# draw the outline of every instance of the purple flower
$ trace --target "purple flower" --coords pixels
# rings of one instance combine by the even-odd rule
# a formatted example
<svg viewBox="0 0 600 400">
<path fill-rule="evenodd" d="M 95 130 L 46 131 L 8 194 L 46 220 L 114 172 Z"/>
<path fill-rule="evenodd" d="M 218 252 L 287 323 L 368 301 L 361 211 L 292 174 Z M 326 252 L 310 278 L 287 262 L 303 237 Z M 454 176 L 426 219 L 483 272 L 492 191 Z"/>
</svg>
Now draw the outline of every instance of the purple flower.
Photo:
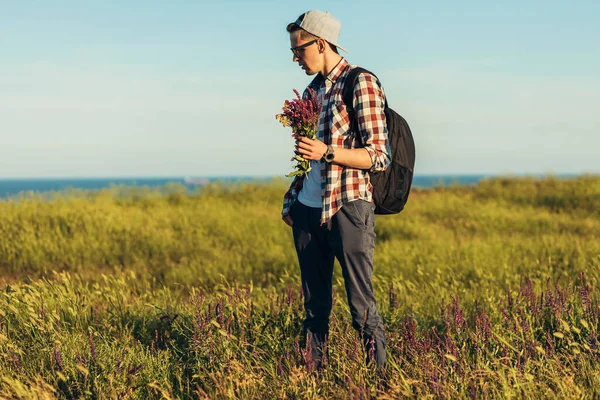
<svg viewBox="0 0 600 400">
<path fill-rule="evenodd" d="M 95 344 L 93 340 L 92 334 L 93 333 L 89 332 L 89 336 L 90 348 L 91 359 L 93 362 L 95 364 L 97 360 L 96 348 Z"/>
<path fill-rule="evenodd" d="M 9 351 L 11 358 L 16 369 L 18 370 L 22 369 L 22 365 L 20 360 L 19 358 L 14 352 L 10 351 Z"/>
<path fill-rule="evenodd" d="M 55 347 L 54 348 L 54 358 L 56 365 L 61 373 L 62 372 L 64 371 L 64 366 L 60 351 Z"/>
<path fill-rule="evenodd" d="M 296 99 L 290 100 L 286 100 L 282 109 L 282 113 L 276 115 L 276 118 L 283 126 L 292 128 L 292 133 L 293 137 L 302 136 L 315 140 L 318 127 L 318 124 L 321 111 L 321 104 L 318 98 L 316 91 L 309 87 L 302 98 L 296 89 L 292 89 L 296 95 Z M 287 176 L 304 175 L 310 171 L 310 163 L 300 155 L 295 155 L 291 160 L 297 162 L 295 166 L 296 172 L 292 172 Z"/>
</svg>

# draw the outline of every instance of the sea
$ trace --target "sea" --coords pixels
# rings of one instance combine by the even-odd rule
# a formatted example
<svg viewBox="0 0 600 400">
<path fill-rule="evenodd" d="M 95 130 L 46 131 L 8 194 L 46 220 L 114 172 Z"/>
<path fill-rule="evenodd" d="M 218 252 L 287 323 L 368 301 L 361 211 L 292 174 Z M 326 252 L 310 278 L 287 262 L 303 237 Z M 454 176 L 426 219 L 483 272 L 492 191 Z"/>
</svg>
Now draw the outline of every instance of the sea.
<svg viewBox="0 0 600 400">
<path fill-rule="evenodd" d="M 263 183 L 282 178 L 268 177 L 233 176 L 219 177 L 201 177 L 197 178 L 185 177 L 170 177 L 92 178 L 0 178 L 0 199 L 8 199 L 13 197 L 31 194 L 44 194 L 60 192 L 74 189 L 88 191 L 95 191 L 115 187 L 136 187 L 159 188 L 173 184 L 177 184 L 187 188 L 191 191 L 208 184 L 217 183 L 227 184 L 238 183 Z M 413 177 L 413 187 L 426 188 L 454 185 L 475 185 L 483 179 L 494 177 L 491 175 L 425 175 Z M 563 177 L 573 177 L 570 175 L 564 175 Z"/>
</svg>

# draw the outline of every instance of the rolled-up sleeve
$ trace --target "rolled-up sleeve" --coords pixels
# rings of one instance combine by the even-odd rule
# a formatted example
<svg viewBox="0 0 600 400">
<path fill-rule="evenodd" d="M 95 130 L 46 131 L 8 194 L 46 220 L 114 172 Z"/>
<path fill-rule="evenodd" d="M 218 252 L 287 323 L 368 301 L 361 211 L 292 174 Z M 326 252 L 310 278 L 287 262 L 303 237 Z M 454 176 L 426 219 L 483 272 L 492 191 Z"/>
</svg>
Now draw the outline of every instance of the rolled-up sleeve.
<svg viewBox="0 0 600 400">
<path fill-rule="evenodd" d="M 375 76 L 369 73 L 361 73 L 356 80 L 354 91 L 353 108 L 355 111 L 357 126 L 357 130 L 361 137 L 361 142 L 370 155 L 372 163 L 369 170 L 373 172 L 386 170 L 391 162 L 391 152 L 388 137 L 388 133 L 385 114 L 385 95 L 382 86 Z"/>
</svg>

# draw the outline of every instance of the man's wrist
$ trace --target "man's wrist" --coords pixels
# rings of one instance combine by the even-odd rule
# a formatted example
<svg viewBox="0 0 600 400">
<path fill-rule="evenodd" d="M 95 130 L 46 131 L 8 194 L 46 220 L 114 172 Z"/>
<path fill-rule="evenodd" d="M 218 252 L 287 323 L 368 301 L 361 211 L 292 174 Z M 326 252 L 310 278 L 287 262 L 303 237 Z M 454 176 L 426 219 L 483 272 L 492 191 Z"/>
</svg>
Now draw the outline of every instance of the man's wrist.
<svg viewBox="0 0 600 400">
<path fill-rule="evenodd" d="M 321 161 L 329 162 L 329 163 L 333 162 L 333 161 L 335 157 L 333 146 L 329 145 L 327 145 L 327 149 L 323 155 L 321 159 Z"/>
</svg>

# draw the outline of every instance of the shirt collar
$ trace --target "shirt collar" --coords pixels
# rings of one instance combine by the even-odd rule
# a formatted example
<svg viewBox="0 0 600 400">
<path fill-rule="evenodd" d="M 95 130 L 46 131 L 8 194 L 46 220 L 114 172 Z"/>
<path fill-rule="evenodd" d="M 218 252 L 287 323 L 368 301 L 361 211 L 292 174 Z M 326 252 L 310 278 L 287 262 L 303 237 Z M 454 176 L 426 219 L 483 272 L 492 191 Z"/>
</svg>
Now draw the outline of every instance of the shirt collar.
<svg viewBox="0 0 600 400">
<path fill-rule="evenodd" d="M 348 66 L 348 62 L 342 57 L 340 61 L 338 63 L 327 76 L 326 79 L 333 83 L 335 83 L 342 73 L 346 68 Z"/>
</svg>

